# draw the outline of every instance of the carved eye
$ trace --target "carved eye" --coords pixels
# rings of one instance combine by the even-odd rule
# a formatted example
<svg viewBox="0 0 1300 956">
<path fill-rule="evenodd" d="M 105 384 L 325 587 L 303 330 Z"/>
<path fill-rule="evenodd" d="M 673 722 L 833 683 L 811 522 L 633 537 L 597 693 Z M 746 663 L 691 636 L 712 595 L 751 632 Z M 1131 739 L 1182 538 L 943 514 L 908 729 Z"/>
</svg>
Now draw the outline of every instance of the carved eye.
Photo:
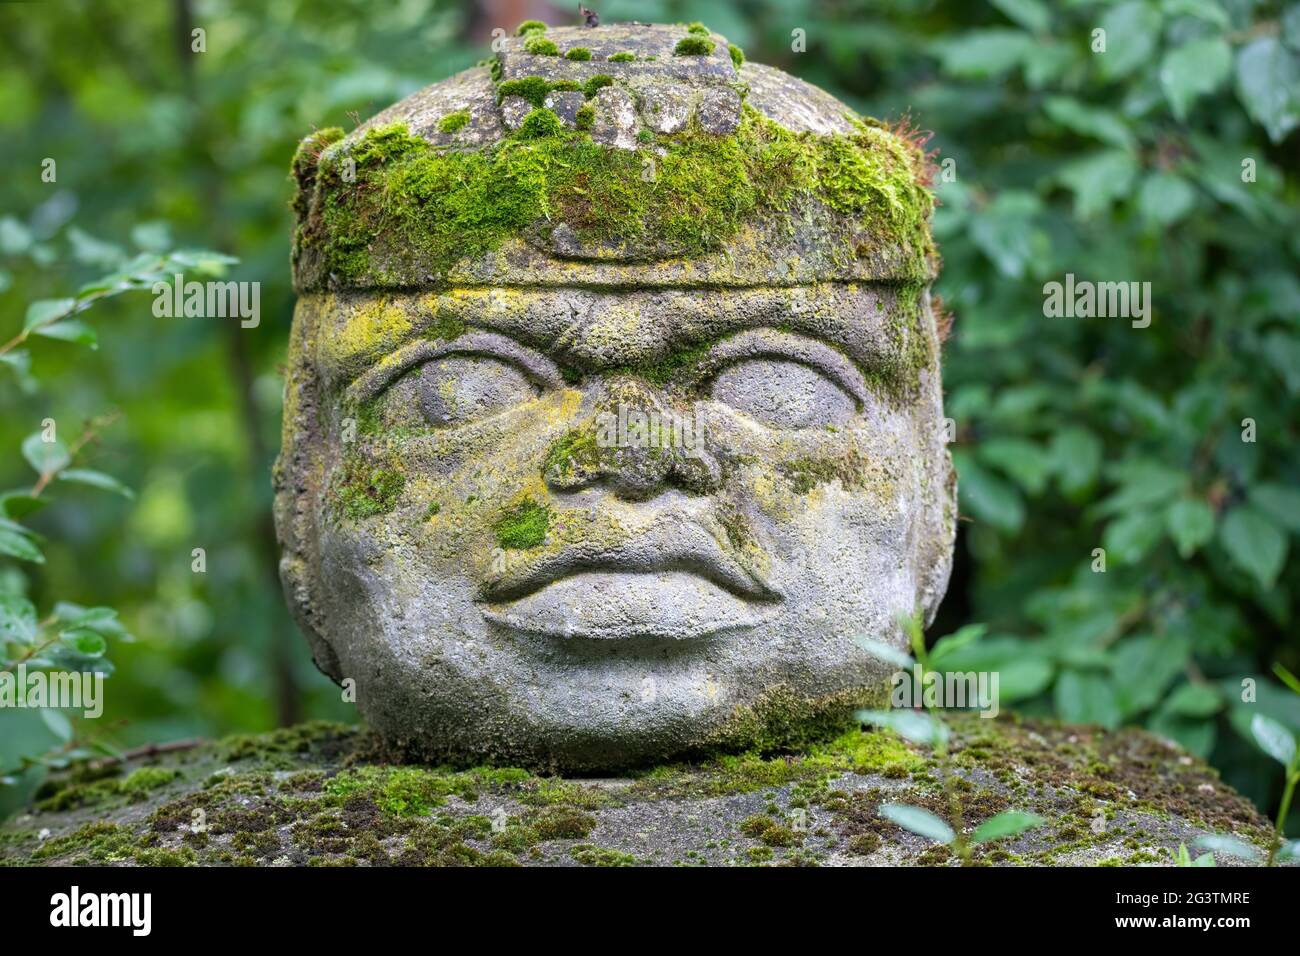
<svg viewBox="0 0 1300 956">
<path fill-rule="evenodd" d="M 415 400 L 428 423 L 437 426 L 453 426 L 484 418 L 535 398 L 539 393 L 538 387 L 514 364 L 491 357 L 478 355 L 451 355 L 430 360 L 407 374 L 401 385 L 411 388 Z M 406 392 L 405 387 L 396 392 Z"/>
<path fill-rule="evenodd" d="M 782 359 L 754 358 L 733 363 L 717 375 L 712 386 L 712 398 L 725 403 L 770 427 L 792 429 L 843 425 L 856 411 L 856 400 L 831 379 L 810 365 Z"/>
</svg>

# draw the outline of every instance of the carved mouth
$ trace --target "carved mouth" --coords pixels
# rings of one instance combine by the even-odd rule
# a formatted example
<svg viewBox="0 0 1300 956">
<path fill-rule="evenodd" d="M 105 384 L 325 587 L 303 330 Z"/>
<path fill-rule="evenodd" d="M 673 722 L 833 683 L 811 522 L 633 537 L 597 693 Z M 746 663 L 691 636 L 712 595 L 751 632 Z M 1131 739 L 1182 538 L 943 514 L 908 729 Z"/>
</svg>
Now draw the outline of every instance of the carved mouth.
<svg viewBox="0 0 1300 956">
<path fill-rule="evenodd" d="M 480 609 L 487 619 L 520 632 L 551 637 L 603 639 L 659 638 L 669 640 L 693 639 L 751 628 L 772 616 L 783 597 L 759 577 L 715 549 L 703 547 L 664 549 L 661 542 L 641 541 L 609 553 L 586 553 L 581 549 L 553 555 L 527 567 L 506 571 L 487 586 Z"/>
</svg>

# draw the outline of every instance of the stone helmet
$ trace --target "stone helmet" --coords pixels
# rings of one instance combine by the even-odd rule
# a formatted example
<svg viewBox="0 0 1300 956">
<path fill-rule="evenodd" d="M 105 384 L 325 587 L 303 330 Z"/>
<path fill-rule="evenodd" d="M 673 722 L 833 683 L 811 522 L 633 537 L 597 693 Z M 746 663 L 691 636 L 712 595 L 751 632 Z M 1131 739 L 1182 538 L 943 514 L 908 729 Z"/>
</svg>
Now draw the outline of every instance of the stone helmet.
<svg viewBox="0 0 1300 956">
<path fill-rule="evenodd" d="M 488 62 L 415 93 L 352 130 L 324 129 L 304 139 L 293 161 L 295 314 L 275 501 L 285 592 L 321 670 L 354 688 L 361 712 L 393 747 L 423 758 L 509 761 L 567 769 L 606 769 L 713 749 L 782 746 L 843 724 L 855 707 L 877 698 L 890 670 L 861 639 L 901 643 L 900 615 L 931 619 L 947 585 L 955 524 L 955 484 L 942 421 L 938 332 L 928 289 L 939 265 L 930 230 L 929 164 L 915 134 L 860 117 L 829 94 L 777 69 L 747 62 L 740 49 L 698 24 L 549 28 L 530 20 Z"/>
</svg>

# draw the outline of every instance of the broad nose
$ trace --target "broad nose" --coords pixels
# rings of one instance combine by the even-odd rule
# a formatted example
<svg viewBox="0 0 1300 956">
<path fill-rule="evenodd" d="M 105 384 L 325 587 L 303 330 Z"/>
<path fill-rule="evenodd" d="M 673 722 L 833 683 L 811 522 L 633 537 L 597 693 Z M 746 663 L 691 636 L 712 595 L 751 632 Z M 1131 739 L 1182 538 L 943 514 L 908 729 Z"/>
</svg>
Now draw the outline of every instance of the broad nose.
<svg viewBox="0 0 1300 956">
<path fill-rule="evenodd" d="M 670 408 L 658 391 L 637 378 L 623 377 L 608 380 L 606 391 L 587 420 L 557 441 L 549 451 L 543 470 L 549 487 L 558 491 L 574 491 L 601 484 L 626 500 L 648 500 L 674 487 L 691 494 L 708 494 L 720 485 L 721 470 L 718 461 L 708 448 L 703 420 L 693 409 L 684 413 Z"/>
</svg>

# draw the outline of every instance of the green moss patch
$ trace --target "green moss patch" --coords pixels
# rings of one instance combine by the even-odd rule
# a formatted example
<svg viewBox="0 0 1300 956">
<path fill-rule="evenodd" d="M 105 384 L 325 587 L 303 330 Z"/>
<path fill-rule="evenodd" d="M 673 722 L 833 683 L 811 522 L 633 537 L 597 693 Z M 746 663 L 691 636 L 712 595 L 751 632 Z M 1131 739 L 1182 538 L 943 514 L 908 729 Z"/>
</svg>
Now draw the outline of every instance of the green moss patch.
<svg viewBox="0 0 1300 956">
<path fill-rule="evenodd" d="M 589 99 L 595 96 L 599 90 L 614 83 L 613 77 L 606 74 L 598 74 L 591 77 L 583 84 L 582 89 L 585 96 Z"/>
<path fill-rule="evenodd" d="M 525 52 L 535 55 L 552 56 L 558 56 L 559 51 L 555 42 L 534 32 L 529 34 L 524 44 Z"/>
<path fill-rule="evenodd" d="M 560 135 L 563 131 L 563 125 L 557 114 L 551 110 L 543 108 L 533 110 L 526 116 L 517 133 L 518 138 L 525 140 L 538 139 Z"/>
<path fill-rule="evenodd" d="M 358 457 L 348 457 L 333 484 L 336 513 L 352 520 L 359 520 L 392 511 L 405 485 L 405 476 L 400 472 L 370 463 Z"/>
<path fill-rule="evenodd" d="M 574 47 L 565 52 L 565 58 L 574 61 L 588 61 L 592 59 L 591 51 L 587 48 L 583 47 Z"/>
<path fill-rule="evenodd" d="M 550 511 L 545 505 L 529 500 L 510 509 L 495 523 L 494 528 L 498 546 L 503 549 L 523 550 L 539 546 L 545 541 L 550 522 Z"/>
<path fill-rule="evenodd" d="M 456 132 L 465 127 L 470 122 L 470 113 L 466 110 L 460 110 L 448 114 L 442 117 L 438 123 L 438 127 L 439 131 L 448 134 Z"/>
<path fill-rule="evenodd" d="M 679 40 L 674 49 L 674 54 L 678 56 L 699 55 L 709 55 L 715 50 L 716 44 L 706 36 L 692 35 Z"/>
<path fill-rule="evenodd" d="M 612 849 L 593 846 L 589 844 L 580 844 L 570 849 L 570 855 L 575 861 L 584 866 L 603 867 L 631 867 L 639 865 L 637 858 L 631 854 Z"/>
</svg>

